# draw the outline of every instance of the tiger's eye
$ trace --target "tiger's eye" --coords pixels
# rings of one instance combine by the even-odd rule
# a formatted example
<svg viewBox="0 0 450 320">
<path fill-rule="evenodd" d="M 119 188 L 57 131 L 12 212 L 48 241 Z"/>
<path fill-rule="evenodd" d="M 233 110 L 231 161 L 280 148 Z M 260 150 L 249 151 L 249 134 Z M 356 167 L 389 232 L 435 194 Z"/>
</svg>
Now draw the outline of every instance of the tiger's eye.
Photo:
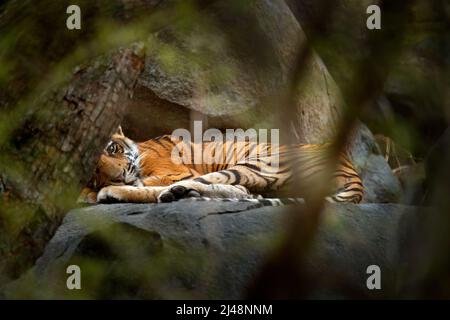
<svg viewBox="0 0 450 320">
<path fill-rule="evenodd" d="M 109 155 L 113 155 L 118 153 L 122 153 L 124 152 L 124 148 L 119 144 L 115 142 L 111 142 L 106 148 L 105 150 Z"/>
<path fill-rule="evenodd" d="M 112 143 L 107 147 L 106 152 L 109 154 L 113 154 L 117 152 L 117 145 L 116 143 Z"/>
</svg>

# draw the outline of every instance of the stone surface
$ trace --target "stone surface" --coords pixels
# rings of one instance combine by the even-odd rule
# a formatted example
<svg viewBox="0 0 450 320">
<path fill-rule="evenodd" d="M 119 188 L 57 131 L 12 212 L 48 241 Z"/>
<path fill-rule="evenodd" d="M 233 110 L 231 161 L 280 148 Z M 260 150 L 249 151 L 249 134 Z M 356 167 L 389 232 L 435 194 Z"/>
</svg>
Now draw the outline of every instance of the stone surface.
<svg viewBox="0 0 450 320">
<path fill-rule="evenodd" d="M 295 104 L 289 108 L 279 105 L 291 78 L 301 47 L 305 45 L 306 39 L 298 22 L 284 1 L 276 1 L 264 0 L 236 6 L 228 2 L 219 2 L 211 6 L 192 24 L 176 24 L 150 37 L 146 45 L 147 51 L 145 69 L 139 80 L 139 86 L 149 89 L 161 99 L 180 106 L 195 110 L 216 118 L 212 123 L 220 123 L 221 127 L 233 128 L 237 127 L 248 128 L 280 128 L 282 136 L 290 136 L 291 125 L 279 125 L 279 110 L 289 110 L 298 142 L 322 142 L 329 139 L 332 134 L 342 103 L 339 90 L 318 55 L 314 52 L 302 69 L 304 81 L 299 85 Z M 156 113 L 151 102 L 146 104 L 150 112 Z M 164 113 L 157 122 L 162 123 L 166 120 Z"/>
<path fill-rule="evenodd" d="M 371 203 L 395 203 L 399 201 L 402 195 L 402 189 L 398 178 L 393 174 L 392 170 L 387 162 L 381 154 L 379 148 L 373 135 L 369 129 L 364 124 L 359 123 L 355 139 L 349 152 L 350 156 L 358 171 L 363 181 L 365 192 L 362 202 Z"/>
<path fill-rule="evenodd" d="M 124 204 L 100 205 L 74 210 L 69 213 L 33 269 L 19 279 L 0 290 L 2 297 L 14 298 L 195 298 L 235 299 L 244 297 L 248 287 L 269 254 L 279 242 L 288 221 L 287 209 L 296 209 L 302 215 L 301 209 L 289 206 L 282 208 L 267 207 L 255 208 L 246 203 L 206 202 L 190 202 L 186 200 L 170 204 Z M 416 215 L 416 208 L 397 205 L 366 204 L 362 205 L 329 205 L 307 261 L 308 271 L 323 278 L 310 295 L 311 298 L 346 298 L 346 293 L 331 285 L 334 281 L 324 279 L 325 275 L 337 275 L 348 280 L 348 284 L 376 298 L 380 293 L 366 291 L 366 267 L 376 263 L 383 271 L 383 293 L 392 292 L 397 268 L 401 268 L 407 261 L 405 251 L 399 260 L 398 244 L 404 242 L 403 236 Z M 80 265 L 82 272 L 82 289 L 70 291 L 66 287 L 66 267 L 72 264 Z"/>
<path fill-rule="evenodd" d="M 400 200 L 402 193 L 401 185 L 397 177 L 393 174 L 391 169 L 384 158 L 380 155 L 375 155 L 371 154 L 367 159 L 361 171 L 361 176 L 365 189 L 365 193 L 363 199 L 364 202 L 371 203 L 395 203 Z"/>
</svg>

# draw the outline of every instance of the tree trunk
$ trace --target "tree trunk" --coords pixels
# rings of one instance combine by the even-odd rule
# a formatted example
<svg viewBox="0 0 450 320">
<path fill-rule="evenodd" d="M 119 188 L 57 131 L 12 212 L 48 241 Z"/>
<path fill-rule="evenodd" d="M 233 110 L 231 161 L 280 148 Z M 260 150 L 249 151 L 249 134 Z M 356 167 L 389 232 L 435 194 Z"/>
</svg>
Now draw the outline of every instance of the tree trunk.
<svg viewBox="0 0 450 320">
<path fill-rule="evenodd" d="M 54 229 L 59 224 L 62 213 L 74 204 L 79 191 L 90 177 L 103 146 L 120 123 L 136 81 L 144 65 L 143 59 L 130 49 L 122 49 L 106 59 L 76 71 L 67 86 L 63 89 L 54 91 L 39 102 L 20 127 L 12 135 L 12 142 L 6 156 L 14 166 L 2 167 L 0 173 L 4 191 L 1 209 L 0 231 L 1 261 L 0 269 L 8 276 L 15 276 L 39 255 L 43 246 Z M 13 225 L 17 220 L 22 221 L 17 225 Z"/>
</svg>

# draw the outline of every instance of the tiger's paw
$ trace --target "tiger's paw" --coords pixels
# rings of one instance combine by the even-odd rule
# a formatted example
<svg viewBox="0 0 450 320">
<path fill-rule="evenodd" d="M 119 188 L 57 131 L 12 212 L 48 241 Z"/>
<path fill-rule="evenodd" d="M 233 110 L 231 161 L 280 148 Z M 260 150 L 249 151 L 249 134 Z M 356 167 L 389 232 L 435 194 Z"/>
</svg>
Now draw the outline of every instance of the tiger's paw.
<svg viewBox="0 0 450 320">
<path fill-rule="evenodd" d="M 102 188 L 98 193 L 97 196 L 97 203 L 115 203 L 126 202 L 124 188 L 120 186 L 110 186 Z"/>
<path fill-rule="evenodd" d="M 198 191 L 194 190 L 182 185 L 174 185 L 164 192 L 158 197 L 158 202 L 170 202 L 178 200 L 184 198 L 194 197 L 198 197 L 202 196 Z"/>
<path fill-rule="evenodd" d="M 170 186 L 158 196 L 158 202 L 170 202 L 185 198 L 196 197 L 225 198 L 232 198 L 243 199 L 254 198 L 245 187 L 238 185 L 210 184 L 210 185 L 195 181 L 190 180 L 179 182 Z"/>
<path fill-rule="evenodd" d="M 93 190 L 88 188 L 84 188 L 81 193 L 77 200 L 77 203 L 82 204 L 95 204 L 97 201 L 97 192 L 93 191 Z"/>
</svg>

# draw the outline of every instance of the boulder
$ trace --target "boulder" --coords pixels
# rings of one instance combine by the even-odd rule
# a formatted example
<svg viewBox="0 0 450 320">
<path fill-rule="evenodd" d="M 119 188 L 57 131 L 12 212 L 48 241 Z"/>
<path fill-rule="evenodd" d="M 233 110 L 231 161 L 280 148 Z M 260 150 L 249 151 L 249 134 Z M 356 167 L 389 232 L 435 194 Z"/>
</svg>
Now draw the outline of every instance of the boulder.
<svg viewBox="0 0 450 320">
<path fill-rule="evenodd" d="M 380 155 L 372 154 L 368 156 L 360 174 L 364 185 L 365 191 L 363 201 L 367 203 L 397 203 L 401 199 L 402 193 L 402 189 L 399 180 L 393 173 L 386 160 Z"/>
<path fill-rule="evenodd" d="M 277 248 L 289 222 L 289 209 L 303 215 L 302 207 L 259 207 L 254 204 L 238 202 L 205 202 L 183 200 L 169 204 L 122 204 L 98 205 L 74 210 L 67 214 L 62 224 L 33 268 L 18 280 L 0 289 L 3 298 L 125 298 L 170 299 L 188 298 L 199 299 L 233 299 L 245 297 L 250 285 L 271 252 Z M 394 294 L 401 284 L 395 281 L 397 270 L 408 263 L 406 251 L 398 252 L 398 243 L 405 243 L 406 231 L 415 219 L 417 208 L 399 205 L 365 204 L 361 205 L 328 205 L 323 215 L 323 220 L 307 259 L 306 264 L 311 275 L 320 276 L 323 281 L 318 282 L 307 297 L 314 298 L 347 298 L 347 293 L 342 288 L 333 286 L 334 280 L 325 278 L 331 275 L 347 279 L 347 285 L 355 288 L 368 297 L 376 297 Z M 376 264 L 382 269 L 382 291 L 371 291 L 366 288 L 367 266 Z M 66 286 L 66 268 L 70 265 L 78 265 L 81 269 L 81 290 L 68 290 Z"/>
<path fill-rule="evenodd" d="M 388 163 L 381 154 L 379 147 L 373 135 L 367 126 L 359 122 L 352 145 L 349 151 L 352 160 L 356 168 L 362 179 L 365 190 L 363 200 L 366 203 L 396 203 L 401 199 L 402 193 L 401 185 L 398 179 L 393 173 Z"/>
<path fill-rule="evenodd" d="M 187 110 L 194 110 L 208 116 L 210 120 L 209 126 L 219 128 L 280 128 L 280 136 L 292 137 L 291 128 L 295 128 L 298 142 L 314 143 L 329 140 L 334 132 L 335 123 L 342 107 L 342 99 L 338 88 L 319 56 L 314 51 L 302 69 L 304 76 L 296 91 L 295 104 L 288 108 L 279 104 L 292 78 L 292 73 L 302 48 L 307 42 L 301 27 L 287 5 L 282 1 L 263 0 L 239 5 L 229 2 L 217 2 L 208 6 L 195 18 L 187 16 L 171 26 L 151 35 L 145 43 L 146 49 L 145 68 L 138 81 L 137 93 L 143 93 L 134 96 L 129 106 L 130 113 L 138 110 L 139 118 L 128 115 L 125 119 L 125 128 L 133 131 L 135 127 L 140 128 L 135 137 L 151 137 L 156 129 L 161 134 L 169 133 L 183 123 L 172 119 L 175 111 L 184 120 L 188 115 Z M 280 124 L 280 109 L 291 112 L 292 125 Z M 156 128 L 152 128 L 156 118 Z"/>
</svg>

